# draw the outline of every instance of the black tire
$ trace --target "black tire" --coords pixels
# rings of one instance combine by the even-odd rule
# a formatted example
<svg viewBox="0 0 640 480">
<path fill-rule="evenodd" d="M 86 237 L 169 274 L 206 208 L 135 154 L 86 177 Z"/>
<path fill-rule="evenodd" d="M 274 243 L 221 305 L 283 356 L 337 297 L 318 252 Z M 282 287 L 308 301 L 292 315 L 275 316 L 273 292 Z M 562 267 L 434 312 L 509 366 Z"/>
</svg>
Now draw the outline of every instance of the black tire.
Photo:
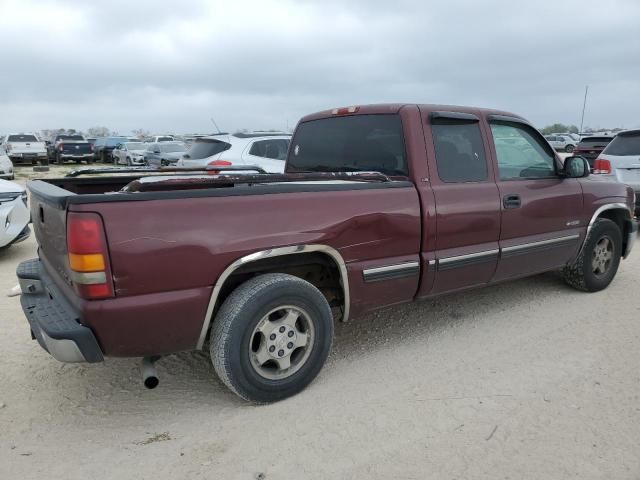
<svg viewBox="0 0 640 480">
<path fill-rule="evenodd" d="M 569 285 L 579 290 L 587 292 L 596 292 L 604 289 L 611 283 L 618 269 L 621 258 L 622 250 L 622 233 L 618 225 L 614 222 L 608 219 L 599 218 L 595 222 L 586 239 L 582 250 L 579 255 L 573 263 L 565 267 L 562 272 L 565 280 Z M 611 241 L 613 251 L 611 260 L 605 271 L 598 274 L 595 273 L 592 264 L 596 247 L 602 240 L 607 238 Z"/>
<path fill-rule="evenodd" d="M 126 157 L 126 165 L 128 166 L 132 166 L 131 158 L 130 157 Z"/>
<path fill-rule="evenodd" d="M 570 144 L 565 146 L 565 152 L 568 153 L 572 153 L 574 150 L 575 146 Z"/>
<path fill-rule="evenodd" d="M 329 354 L 333 338 L 333 319 L 328 302 L 317 288 L 305 280 L 286 274 L 265 274 L 250 279 L 235 289 L 224 302 L 213 322 L 210 340 L 210 352 L 214 368 L 220 379 L 235 393 L 243 399 L 260 404 L 278 401 L 297 394 L 313 381 L 323 366 Z M 259 373 L 250 358 L 256 328 L 268 313 L 285 305 L 303 309 L 312 323 L 313 333 L 310 337 L 310 350 L 306 359 L 295 371 L 285 378 L 275 379 L 266 378 Z"/>
</svg>

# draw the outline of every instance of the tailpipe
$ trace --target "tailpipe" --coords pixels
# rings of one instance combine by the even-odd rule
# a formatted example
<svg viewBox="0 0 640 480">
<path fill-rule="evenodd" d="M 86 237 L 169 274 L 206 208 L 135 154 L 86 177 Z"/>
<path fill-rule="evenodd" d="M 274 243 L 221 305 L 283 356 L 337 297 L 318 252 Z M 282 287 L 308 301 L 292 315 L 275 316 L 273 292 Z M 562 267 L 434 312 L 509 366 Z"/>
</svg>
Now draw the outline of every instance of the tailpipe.
<svg viewBox="0 0 640 480">
<path fill-rule="evenodd" d="M 160 356 L 151 356 L 149 357 L 145 357 L 142 359 L 141 370 L 142 378 L 144 386 L 148 389 L 153 389 L 157 387 L 159 383 L 159 379 L 155 365 L 155 362 L 160 359 Z"/>
</svg>

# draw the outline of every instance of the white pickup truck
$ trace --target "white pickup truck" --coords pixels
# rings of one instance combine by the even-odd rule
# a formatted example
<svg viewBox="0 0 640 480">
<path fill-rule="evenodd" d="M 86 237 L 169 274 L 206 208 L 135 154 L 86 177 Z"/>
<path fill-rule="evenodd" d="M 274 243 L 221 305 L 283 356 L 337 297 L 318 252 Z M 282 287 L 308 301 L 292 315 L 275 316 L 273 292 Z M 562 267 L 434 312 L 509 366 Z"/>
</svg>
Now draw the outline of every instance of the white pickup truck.
<svg viewBox="0 0 640 480">
<path fill-rule="evenodd" d="M 47 163 L 48 159 L 46 146 L 45 142 L 39 140 L 35 134 L 29 133 L 20 133 L 18 134 L 10 134 L 4 137 L 2 144 L 9 158 L 14 164 L 18 163 L 35 164 L 39 161 L 42 163 Z"/>
</svg>

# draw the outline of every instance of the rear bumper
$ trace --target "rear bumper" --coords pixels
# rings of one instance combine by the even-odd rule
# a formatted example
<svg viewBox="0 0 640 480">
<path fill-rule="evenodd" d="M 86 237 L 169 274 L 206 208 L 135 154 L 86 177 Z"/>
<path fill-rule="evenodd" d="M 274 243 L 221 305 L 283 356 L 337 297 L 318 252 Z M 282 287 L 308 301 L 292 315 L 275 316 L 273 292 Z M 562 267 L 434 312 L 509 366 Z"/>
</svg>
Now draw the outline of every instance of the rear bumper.
<svg viewBox="0 0 640 480">
<path fill-rule="evenodd" d="M 62 362 L 85 362 L 94 363 L 103 361 L 104 357 L 99 345 L 91 329 L 79 324 L 79 317 L 65 300 L 46 273 L 39 259 L 33 259 L 21 263 L 18 267 L 17 274 L 22 292 L 21 299 L 21 305 L 31 328 L 32 335 L 44 349 L 56 359 Z"/>
<path fill-rule="evenodd" d="M 75 154 L 61 153 L 60 155 L 59 153 L 59 158 L 64 159 L 91 159 L 95 156 L 93 155 L 95 154 L 91 153 Z"/>
<path fill-rule="evenodd" d="M 625 250 L 622 258 L 627 258 L 633 248 L 637 238 L 638 234 L 638 220 L 628 220 L 628 224 L 625 230 L 627 232 L 627 236 Z"/>
<path fill-rule="evenodd" d="M 24 153 L 11 153 L 8 155 L 10 159 L 13 163 L 27 163 L 35 161 L 40 161 L 47 160 L 48 156 L 46 152 L 34 154 L 27 153 L 23 154 Z"/>
</svg>

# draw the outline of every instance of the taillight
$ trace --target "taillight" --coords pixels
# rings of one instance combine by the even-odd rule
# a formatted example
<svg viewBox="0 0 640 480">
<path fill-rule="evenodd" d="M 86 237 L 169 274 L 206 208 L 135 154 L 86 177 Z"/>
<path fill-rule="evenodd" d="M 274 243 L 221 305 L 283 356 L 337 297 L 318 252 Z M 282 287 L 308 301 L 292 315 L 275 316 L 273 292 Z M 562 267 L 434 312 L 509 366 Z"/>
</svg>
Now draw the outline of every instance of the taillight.
<svg viewBox="0 0 640 480">
<path fill-rule="evenodd" d="M 612 169 L 611 168 L 611 164 L 609 160 L 599 158 L 594 161 L 593 166 L 593 174 L 611 174 Z"/>
<path fill-rule="evenodd" d="M 211 166 L 231 166 L 232 164 L 233 163 L 225 160 L 216 160 L 211 162 L 210 162 L 206 165 Z M 210 175 L 216 175 L 220 173 L 220 171 L 218 170 L 209 170 L 207 173 Z"/>
<path fill-rule="evenodd" d="M 68 260 L 75 289 L 80 296 L 87 299 L 96 299 L 114 297 L 113 282 L 109 264 L 109 257 L 103 223 L 101 217 L 95 213 L 78 213 L 70 212 L 67 217 L 67 240 Z"/>
<path fill-rule="evenodd" d="M 90 149 L 93 153 L 95 150 L 95 145 L 92 143 L 90 143 Z"/>
<path fill-rule="evenodd" d="M 11 151 L 12 147 L 13 146 L 9 143 L 7 143 L 5 148 L 7 152 Z"/>
<path fill-rule="evenodd" d="M 62 143 L 60 143 L 58 147 L 60 152 L 63 152 L 64 148 L 64 144 Z"/>
</svg>

